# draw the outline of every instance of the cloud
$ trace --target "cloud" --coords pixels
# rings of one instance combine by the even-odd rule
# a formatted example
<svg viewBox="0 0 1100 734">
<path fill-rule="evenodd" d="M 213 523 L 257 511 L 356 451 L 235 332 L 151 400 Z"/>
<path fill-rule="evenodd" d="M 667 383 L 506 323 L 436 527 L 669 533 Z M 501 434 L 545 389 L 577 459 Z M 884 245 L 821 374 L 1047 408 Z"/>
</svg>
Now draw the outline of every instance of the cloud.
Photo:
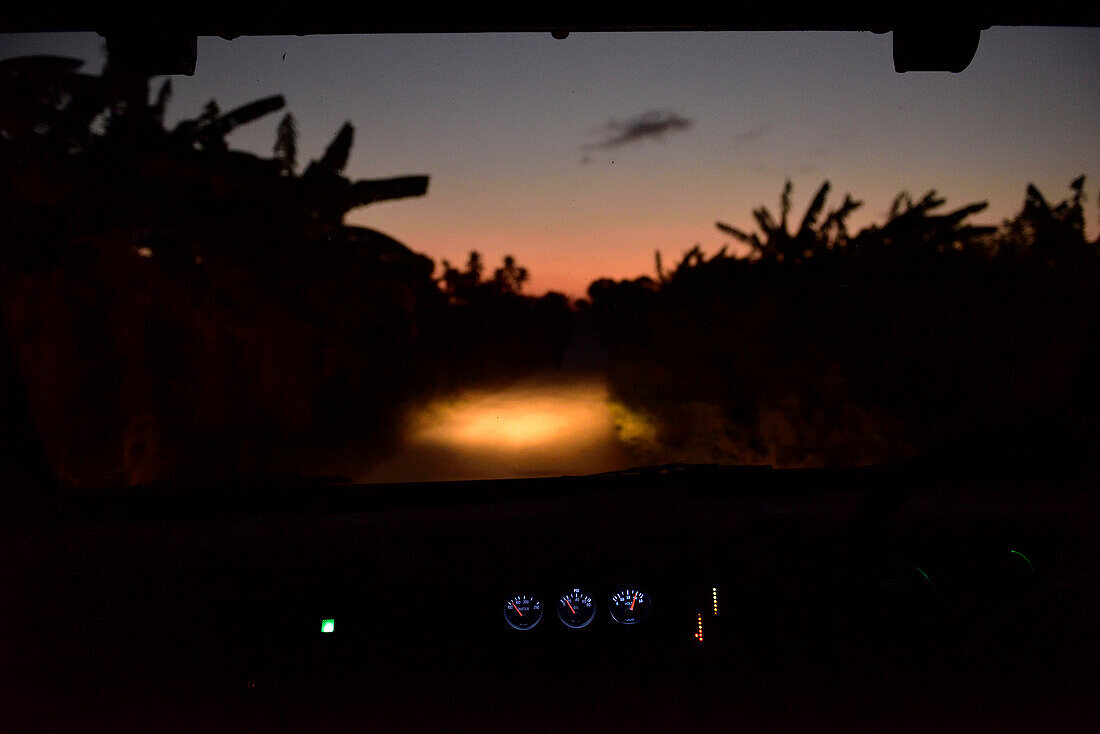
<svg viewBox="0 0 1100 734">
<path fill-rule="evenodd" d="M 582 149 L 604 149 L 615 148 L 649 139 L 656 140 L 663 140 L 666 134 L 686 130 L 693 126 L 694 121 L 669 110 L 652 110 L 623 121 L 612 119 L 598 129 L 598 133 L 603 136 L 602 140 L 585 145 Z"/>
</svg>

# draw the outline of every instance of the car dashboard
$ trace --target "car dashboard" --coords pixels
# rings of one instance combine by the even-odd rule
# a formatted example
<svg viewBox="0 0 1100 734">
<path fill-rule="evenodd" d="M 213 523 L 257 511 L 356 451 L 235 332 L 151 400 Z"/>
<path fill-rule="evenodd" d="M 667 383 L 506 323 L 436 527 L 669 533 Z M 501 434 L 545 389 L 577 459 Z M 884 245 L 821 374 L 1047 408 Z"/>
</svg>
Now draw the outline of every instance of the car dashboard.
<svg viewBox="0 0 1100 734">
<path fill-rule="evenodd" d="M 39 522 L 6 534 L 3 656 L 11 731 L 129 728 L 160 731 L 271 729 L 294 731 L 359 728 L 488 730 L 729 729 L 973 728 L 1091 730 L 1096 715 L 1097 503 L 1094 487 L 1071 483 L 958 481 L 902 469 L 805 470 L 672 466 L 574 478 L 361 486 L 292 479 L 219 487 L 127 490 L 105 498 L 70 498 Z"/>
</svg>

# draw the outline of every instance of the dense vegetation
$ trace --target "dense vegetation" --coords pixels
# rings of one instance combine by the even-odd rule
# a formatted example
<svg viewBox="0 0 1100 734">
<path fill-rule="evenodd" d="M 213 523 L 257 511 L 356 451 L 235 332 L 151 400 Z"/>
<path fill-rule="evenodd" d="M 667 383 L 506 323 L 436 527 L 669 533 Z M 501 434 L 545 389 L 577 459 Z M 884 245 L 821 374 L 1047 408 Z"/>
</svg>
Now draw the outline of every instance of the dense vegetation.
<svg viewBox="0 0 1100 734">
<path fill-rule="evenodd" d="M 458 281 L 449 266 L 437 280 L 434 262 L 378 231 L 343 224 L 346 211 L 372 202 L 426 194 L 428 176 L 353 181 L 342 175 L 353 146 L 354 128 L 344 124 L 322 156 L 298 171 L 297 130 L 290 114 L 281 119 L 271 159 L 231 150 L 225 138 L 233 129 L 284 107 L 282 96 L 269 97 L 225 113 L 212 100 L 198 116 L 166 130 L 163 115 L 172 95 L 170 81 L 150 100 L 149 78 L 109 63 L 102 77 L 79 74 L 81 61 L 37 56 L 0 62 L 0 222 L 0 311 L 21 393 L 55 476 L 71 486 L 97 486 L 260 471 L 358 473 L 391 451 L 406 404 L 472 383 L 508 379 L 524 371 L 559 363 L 573 316 L 563 296 L 527 297 L 521 293 L 527 273 L 509 257 L 493 279 L 482 280 L 479 256 Z"/>
<path fill-rule="evenodd" d="M 378 231 L 343 224 L 353 207 L 427 193 L 428 176 L 352 181 L 343 174 L 353 146 L 354 128 L 345 123 L 321 157 L 300 170 L 294 117 L 282 117 L 270 159 L 230 150 L 225 138 L 233 129 L 284 107 L 278 95 L 223 113 L 213 100 L 193 119 L 165 128 L 170 82 L 150 98 L 149 78 L 109 63 L 102 77 L 82 75 L 75 59 L 36 57 L 0 61 L 0 304 L 6 341 L 0 373 L 15 376 L 6 389 L 25 403 L 54 475 L 78 488 L 256 471 L 359 473 L 394 449 L 406 406 L 440 394 L 560 365 L 574 327 L 574 307 L 562 295 L 524 296 L 528 272 L 509 255 L 491 274 L 476 251 L 462 267 L 435 263 Z M 1098 243 L 1084 236 L 1084 177 L 1070 183 L 1071 196 L 1054 205 L 1029 186 L 1020 214 L 996 227 L 971 224 L 982 203 L 945 211 L 942 197 L 898 195 L 885 222 L 851 233 L 847 221 L 860 204 L 849 196 L 828 210 L 829 185 L 824 183 L 799 221 L 791 224 L 790 183 L 782 191 L 778 213 L 755 209 L 756 232 L 717 225 L 742 251 L 692 249 L 667 273 L 658 257 L 656 278 L 592 283 L 587 308 L 610 351 L 609 378 L 622 437 L 645 462 L 684 460 L 807 466 L 899 461 L 939 444 L 994 436 L 1007 425 L 1038 434 L 1084 428 L 1096 408 Z"/>
<path fill-rule="evenodd" d="M 1086 241 L 1083 215 L 1084 177 L 1072 181 L 1070 198 L 1053 205 L 1030 185 L 1020 214 L 996 228 L 969 224 L 985 203 L 941 213 L 944 200 L 932 191 L 917 200 L 899 194 L 885 222 L 850 234 L 845 222 L 860 203 L 847 196 L 837 208 L 826 211 L 829 183 L 823 184 L 796 228 L 789 227 L 790 184 L 783 190 L 778 217 L 762 207 L 752 212 L 760 230 L 749 233 L 719 222 L 718 229 L 748 248 L 748 257 L 691 249 L 671 272 L 664 272 L 658 254 L 657 277 L 618 282 L 599 280 L 588 289 L 594 314 L 611 349 L 611 385 L 616 398 L 626 407 L 620 417 L 624 434 L 648 459 L 764 463 L 787 466 L 844 465 L 902 460 L 952 441 L 971 441 L 1010 426 L 1039 433 L 1054 422 L 1084 419 L 1081 400 L 1093 394 L 1096 315 L 1098 243 Z"/>
</svg>

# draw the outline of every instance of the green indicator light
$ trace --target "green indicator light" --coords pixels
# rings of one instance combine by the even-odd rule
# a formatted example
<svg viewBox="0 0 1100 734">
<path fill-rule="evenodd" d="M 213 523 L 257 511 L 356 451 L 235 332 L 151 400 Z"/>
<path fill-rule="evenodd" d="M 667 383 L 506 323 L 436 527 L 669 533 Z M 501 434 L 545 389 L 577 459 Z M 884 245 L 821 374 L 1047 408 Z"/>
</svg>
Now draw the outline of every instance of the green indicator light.
<svg viewBox="0 0 1100 734">
<path fill-rule="evenodd" d="M 334 633 L 334 619 L 331 618 L 327 619 L 321 619 L 321 633 Z"/>
<path fill-rule="evenodd" d="M 1030 559 L 1024 554 L 1014 549 L 1011 549 L 1010 553 L 1020 557 L 1028 566 L 1030 571 L 1034 571 L 1034 567 Z"/>
</svg>

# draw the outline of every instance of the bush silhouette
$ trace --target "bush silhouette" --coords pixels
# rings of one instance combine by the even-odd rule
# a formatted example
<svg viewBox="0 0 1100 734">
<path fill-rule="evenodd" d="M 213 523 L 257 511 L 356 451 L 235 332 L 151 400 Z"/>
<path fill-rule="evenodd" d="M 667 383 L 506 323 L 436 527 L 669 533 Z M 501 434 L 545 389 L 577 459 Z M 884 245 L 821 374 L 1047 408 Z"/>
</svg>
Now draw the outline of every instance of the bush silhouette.
<svg viewBox="0 0 1100 734">
<path fill-rule="evenodd" d="M 849 196 L 825 215 L 829 183 L 822 184 L 796 231 L 788 228 L 790 185 L 784 186 L 778 218 L 762 207 L 752 212 L 760 231 L 749 233 L 719 222 L 717 229 L 750 246 L 748 257 L 733 257 L 723 249 L 711 256 L 693 247 L 667 275 L 658 261 L 658 280 L 594 281 L 588 295 L 611 352 L 611 387 L 623 405 L 654 422 L 659 440 L 645 449 L 649 459 L 765 463 L 787 466 L 841 465 L 900 461 L 952 438 L 991 432 L 1001 425 L 1047 420 L 1074 410 L 1089 347 L 1088 325 L 1096 312 L 1097 243 L 1085 240 L 1082 213 L 1083 177 L 1071 183 L 1072 198 L 1052 206 L 1031 186 L 1020 214 L 998 227 L 971 225 L 970 218 L 986 206 L 981 202 L 939 214 L 945 201 L 932 190 L 919 199 L 898 195 L 885 221 L 849 235 L 844 220 L 860 204 Z"/>
<path fill-rule="evenodd" d="M 428 176 L 354 181 L 343 175 L 353 149 L 354 126 L 344 123 L 321 157 L 297 173 L 297 129 L 289 113 L 281 120 L 270 159 L 230 149 L 225 137 L 236 128 L 285 108 L 283 96 L 268 96 L 224 113 L 212 99 L 196 117 L 164 129 L 172 86 L 166 81 L 149 103 L 149 79 L 109 61 L 102 77 L 83 75 L 78 60 L 37 56 L 0 62 L 0 187 L 2 312 L 31 416 L 55 473 L 67 485 L 86 487 L 255 472 L 360 473 L 395 447 L 405 404 L 479 380 L 503 379 L 556 362 L 572 316 L 567 302 L 553 298 L 531 299 L 519 294 L 527 274 L 511 260 L 469 303 L 456 303 L 433 278 L 434 262 L 379 231 L 344 225 L 346 211 L 376 202 L 426 194 Z"/>
</svg>

